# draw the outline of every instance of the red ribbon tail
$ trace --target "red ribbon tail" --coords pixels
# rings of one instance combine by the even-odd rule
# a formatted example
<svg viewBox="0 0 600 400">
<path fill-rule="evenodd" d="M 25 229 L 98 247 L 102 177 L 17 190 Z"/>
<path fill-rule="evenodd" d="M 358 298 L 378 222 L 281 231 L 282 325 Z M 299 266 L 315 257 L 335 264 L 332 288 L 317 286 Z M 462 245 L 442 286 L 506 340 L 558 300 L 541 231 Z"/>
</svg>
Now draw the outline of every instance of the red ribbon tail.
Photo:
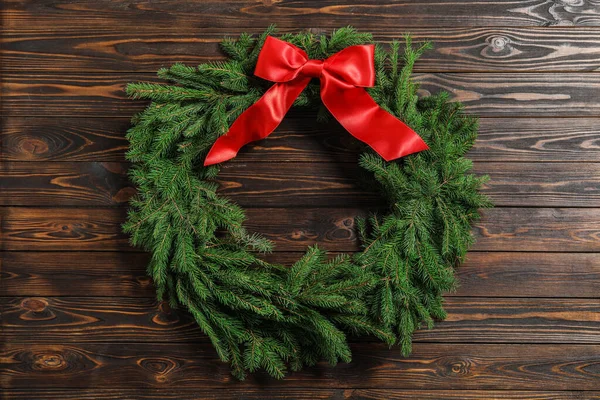
<svg viewBox="0 0 600 400">
<path fill-rule="evenodd" d="M 240 149 L 247 144 L 267 137 L 275 130 L 291 107 L 296 99 L 309 82 L 311 78 L 304 78 L 285 83 L 276 83 L 255 103 L 240 115 L 234 122 L 227 133 L 216 140 L 209 152 L 204 162 L 204 167 L 226 161 L 235 157 Z"/>
<path fill-rule="evenodd" d="M 418 134 L 401 121 L 380 107 L 370 96 L 363 87 L 351 87 L 329 76 L 322 84 L 321 96 L 324 104 L 332 114 L 348 132 L 371 147 L 388 162 L 407 155 L 429 149 L 427 145 Z"/>
</svg>

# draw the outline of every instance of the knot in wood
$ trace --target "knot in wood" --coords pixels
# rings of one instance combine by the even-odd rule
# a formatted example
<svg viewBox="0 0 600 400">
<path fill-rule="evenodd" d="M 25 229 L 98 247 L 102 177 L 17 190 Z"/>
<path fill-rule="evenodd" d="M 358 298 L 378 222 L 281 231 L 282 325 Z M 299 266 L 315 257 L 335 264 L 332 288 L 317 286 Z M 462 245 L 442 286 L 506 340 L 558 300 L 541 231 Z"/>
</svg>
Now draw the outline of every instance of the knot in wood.
<svg viewBox="0 0 600 400">
<path fill-rule="evenodd" d="M 26 310 L 28 311 L 35 312 L 41 312 L 45 310 L 48 304 L 46 300 L 37 298 L 26 298 L 28 299 L 24 299 L 21 303 L 21 307 Z"/>
<path fill-rule="evenodd" d="M 460 376 L 466 376 L 471 374 L 472 361 L 471 363 L 470 360 L 461 358 L 450 358 L 441 360 L 441 365 L 443 366 L 442 375 L 447 376 L 453 377 Z"/>
<path fill-rule="evenodd" d="M 176 312 L 173 311 L 167 302 L 161 302 L 158 307 L 159 311 L 152 319 L 155 324 L 162 325 L 171 325 L 175 324 L 179 322 L 179 317 Z"/>
<path fill-rule="evenodd" d="M 149 276 L 139 276 L 137 277 L 136 276 L 136 281 L 137 281 L 140 287 L 147 287 L 151 286 L 152 282 Z"/>
<path fill-rule="evenodd" d="M 32 365 L 33 369 L 38 370 L 61 370 L 66 369 L 68 365 L 66 361 L 62 355 L 57 353 L 44 353 L 35 355 Z"/>
<path fill-rule="evenodd" d="M 20 139 L 16 145 L 16 147 L 20 149 L 22 154 L 27 156 L 28 159 L 33 159 L 48 152 L 50 148 L 47 142 L 38 138 L 25 136 Z"/>
<path fill-rule="evenodd" d="M 504 50 L 506 46 L 510 43 L 510 41 L 507 37 L 503 36 L 495 36 L 490 39 L 490 43 L 492 47 L 493 51 L 498 52 Z"/>
<path fill-rule="evenodd" d="M 138 361 L 138 365 L 154 374 L 156 381 L 162 383 L 168 381 L 168 374 L 172 371 L 176 369 L 177 365 L 174 361 L 169 359 L 163 358 L 143 358 Z"/>
</svg>

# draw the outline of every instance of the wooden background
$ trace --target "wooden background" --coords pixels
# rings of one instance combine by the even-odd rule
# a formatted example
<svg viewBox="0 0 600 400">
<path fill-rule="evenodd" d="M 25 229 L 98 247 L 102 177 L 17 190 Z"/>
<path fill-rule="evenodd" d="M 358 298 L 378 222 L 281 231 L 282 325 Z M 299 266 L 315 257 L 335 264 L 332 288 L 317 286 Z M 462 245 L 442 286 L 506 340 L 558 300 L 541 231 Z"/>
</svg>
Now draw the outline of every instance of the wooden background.
<svg viewBox="0 0 600 400">
<path fill-rule="evenodd" d="M 1 49 L 2 121 L 0 163 L 1 272 L 0 305 L 2 309 L 0 355 L 1 399 L 283 399 L 600 399 L 600 2 L 596 0 L 346 0 L 176 0 L 3 0 Z M 447 297 L 448 320 L 416 335 L 413 356 L 404 359 L 398 350 L 365 341 L 353 344 L 354 362 L 334 368 L 322 365 L 274 382 L 261 374 L 241 383 L 234 381 L 189 316 L 156 303 L 152 283 L 144 273 L 147 256 L 129 247 L 120 229 L 133 188 L 127 182 L 124 137 L 131 116 L 146 104 L 125 99 L 123 88 L 128 81 L 155 80 L 154 70 L 178 62 L 196 64 L 221 58 L 217 43 L 226 35 L 260 31 L 273 22 L 284 32 L 309 28 L 319 33 L 350 24 L 386 42 L 410 30 L 418 41 L 433 39 L 437 46 L 416 65 L 423 94 L 446 90 L 465 103 L 468 112 L 481 117 L 481 135 L 471 155 L 476 172 L 492 176 L 484 191 L 497 203 L 473 229 L 478 241 L 459 273 L 461 289 Z M 317 126 L 312 117 L 292 113 L 272 137 L 248 148 L 220 174 L 224 192 L 248 209 L 250 228 L 264 233 L 277 243 L 276 260 L 291 263 L 308 244 L 317 243 L 335 252 L 356 250 L 352 216 L 365 211 L 374 199 L 355 187 L 356 166 L 349 136 L 335 125 Z"/>
</svg>

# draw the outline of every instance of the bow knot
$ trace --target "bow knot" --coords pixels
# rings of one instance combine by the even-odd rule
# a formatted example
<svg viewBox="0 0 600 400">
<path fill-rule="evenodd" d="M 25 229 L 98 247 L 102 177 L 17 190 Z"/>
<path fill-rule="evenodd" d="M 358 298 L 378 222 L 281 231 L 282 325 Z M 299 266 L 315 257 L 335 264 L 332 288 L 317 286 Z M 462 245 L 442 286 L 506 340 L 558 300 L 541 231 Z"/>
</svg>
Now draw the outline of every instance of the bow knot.
<svg viewBox="0 0 600 400">
<path fill-rule="evenodd" d="M 302 74 L 308 77 L 315 78 L 320 78 L 324 67 L 324 61 L 311 59 L 309 60 L 302 66 L 301 71 Z"/>
<path fill-rule="evenodd" d="M 374 45 L 359 45 L 346 48 L 324 60 L 313 60 L 301 49 L 291 44 L 269 36 L 261 49 L 255 70 L 255 75 L 275 83 L 259 100 L 238 117 L 226 134 L 218 138 L 206 157 L 204 165 L 211 165 L 231 159 L 247 143 L 267 137 L 279 124 L 296 99 L 308 84 L 312 78 L 319 78 L 321 82 L 321 98 L 325 106 L 347 131 L 355 137 L 369 145 L 387 161 L 429 148 L 415 132 L 402 122 L 381 108 L 368 94 L 364 88 L 374 86 L 375 79 L 374 52 Z"/>
</svg>

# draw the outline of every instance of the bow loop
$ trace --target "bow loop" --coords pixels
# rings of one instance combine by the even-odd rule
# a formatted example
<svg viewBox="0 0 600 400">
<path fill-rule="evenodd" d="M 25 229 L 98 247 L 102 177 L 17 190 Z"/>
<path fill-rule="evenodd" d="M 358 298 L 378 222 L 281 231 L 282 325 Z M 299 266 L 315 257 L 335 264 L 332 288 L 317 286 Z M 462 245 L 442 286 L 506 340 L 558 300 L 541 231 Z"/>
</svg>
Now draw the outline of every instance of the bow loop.
<svg viewBox="0 0 600 400">
<path fill-rule="evenodd" d="M 346 83 L 359 87 L 370 87 L 374 86 L 375 80 L 374 51 L 374 45 L 355 45 L 347 48 L 337 53 L 329 58 L 325 61 L 325 68 L 330 74 L 334 75 Z"/>
<path fill-rule="evenodd" d="M 309 60 L 308 56 L 303 50 L 284 41 L 268 36 L 259 55 L 255 69 L 254 75 L 263 79 L 275 82 L 288 82 L 296 79 L 302 68 Z"/>
</svg>

